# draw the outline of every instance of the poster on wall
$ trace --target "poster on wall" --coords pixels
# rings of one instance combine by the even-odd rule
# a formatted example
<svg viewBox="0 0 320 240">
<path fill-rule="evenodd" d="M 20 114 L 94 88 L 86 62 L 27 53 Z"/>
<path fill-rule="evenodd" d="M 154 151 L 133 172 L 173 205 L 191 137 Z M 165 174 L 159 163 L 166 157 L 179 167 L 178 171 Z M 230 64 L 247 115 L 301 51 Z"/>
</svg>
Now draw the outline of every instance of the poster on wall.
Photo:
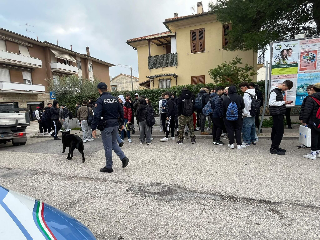
<svg viewBox="0 0 320 240">
<path fill-rule="evenodd" d="M 272 75 L 280 75 L 297 74 L 298 72 L 298 65 L 300 58 L 300 48 L 299 41 L 289 41 L 291 42 L 286 42 L 274 43 L 273 46 L 272 67 Z"/>
<path fill-rule="evenodd" d="M 320 69 L 319 53 L 320 51 L 320 40 L 319 38 L 317 39 L 309 39 L 300 41 L 300 61 L 299 72 L 306 72 L 319 71 Z"/>
<path fill-rule="evenodd" d="M 316 72 L 312 73 L 299 73 L 297 79 L 297 85 L 296 96 L 297 94 L 296 101 L 296 105 L 301 105 L 304 99 L 308 94 L 307 93 L 307 88 L 309 85 L 313 85 L 319 82 L 320 82 L 320 72 Z"/>
<path fill-rule="evenodd" d="M 282 84 L 285 80 L 289 80 L 293 82 L 293 87 L 292 89 L 285 92 L 284 99 L 286 101 L 292 101 L 292 104 L 286 106 L 292 107 L 296 105 L 296 99 L 297 81 L 297 74 L 288 74 L 286 75 L 273 75 L 271 79 L 271 90 L 275 88 L 280 84 Z"/>
</svg>

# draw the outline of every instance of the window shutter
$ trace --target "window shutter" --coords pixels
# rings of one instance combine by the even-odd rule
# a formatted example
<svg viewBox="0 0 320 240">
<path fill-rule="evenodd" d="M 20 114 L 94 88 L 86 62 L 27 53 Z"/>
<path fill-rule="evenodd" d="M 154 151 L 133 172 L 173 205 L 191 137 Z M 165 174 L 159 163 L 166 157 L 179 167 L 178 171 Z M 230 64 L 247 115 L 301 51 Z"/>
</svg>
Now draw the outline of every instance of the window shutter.
<svg viewBox="0 0 320 240">
<path fill-rule="evenodd" d="M 205 84 L 205 75 L 202 75 L 198 77 L 198 83 L 201 84 Z"/>
<path fill-rule="evenodd" d="M 3 82 L 10 82 L 10 74 L 9 69 L 0 67 L 0 81 Z"/>
<path fill-rule="evenodd" d="M 6 51 L 6 44 L 4 40 L 0 40 L 0 51 Z"/>
<path fill-rule="evenodd" d="M 228 35 L 228 33 L 231 29 L 231 25 L 229 24 L 224 24 L 223 27 L 222 42 L 222 47 L 224 48 L 228 45 L 228 41 L 229 42 L 227 37 Z"/>
<path fill-rule="evenodd" d="M 19 45 L 19 50 L 20 54 L 26 56 L 30 57 L 30 55 L 27 47 L 25 46 Z"/>
<path fill-rule="evenodd" d="M 198 51 L 200 52 L 204 52 L 205 50 L 205 29 L 203 28 L 201 29 L 199 29 L 199 33 L 198 37 L 199 35 L 198 42 Z"/>
<path fill-rule="evenodd" d="M 192 30 L 190 31 L 191 45 L 191 53 L 196 53 L 198 50 L 198 30 Z"/>
<path fill-rule="evenodd" d="M 198 77 L 196 76 L 192 76 L 191 79 L 191 84 L 193 85 L 197 85 L 198 83 Z"/>
</svg>

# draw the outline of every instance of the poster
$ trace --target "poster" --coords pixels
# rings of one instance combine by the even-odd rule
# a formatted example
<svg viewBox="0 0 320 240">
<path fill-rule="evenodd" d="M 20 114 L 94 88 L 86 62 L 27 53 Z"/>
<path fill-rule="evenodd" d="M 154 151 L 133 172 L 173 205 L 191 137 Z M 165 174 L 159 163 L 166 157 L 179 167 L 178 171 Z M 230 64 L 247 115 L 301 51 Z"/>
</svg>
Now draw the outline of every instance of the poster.
<svg viewBox="0 0 320 240">
<path fill-rule="evenodd" d="M 272 67 L 272 75 L 284 75 L 297 74 L 298 72 L 298 66 L 300 58 L 300 46 L 299 41 L 289 41 L 291 42 L 286 42 L 274 43 L 273 46 Z"/>
<path fill-rule="evenodd" d="M 301 105 L 304 99 L 308 94 L 307 93 L 307 87 L 316 83 L 319 83 L 320 81 L 320 72 L 314 72 L 312 73 L 299 73 L 297 79 L 297 85 L 296 96 L 297 94 L 296 101 L 296 105 Z"/>
<path fill-rule="evenodd" d="M 293 103 L 285 106 L 293 107 L 296 103 L 296 99 L 297 81 L 297 74 L 289 74 L 287 75 L 273 75 L 271 79 L 271 90 L 275 88 L 280 84 L 282 84 L 285 80 L 289 80 L 293 82 L 293 87 L 292 89 L 285 92 L 284 99 L 286 101 L 293 101 Z"/>
<path fill-rule="evenodd" d="M 309 72 L 320 71 L 320 63 L 319 59 L 320 47 L 320 39 L 306 39 L 308 40 L 304 40 L 300 41 L 300 61 L 299 72 Z"/>
</svg>

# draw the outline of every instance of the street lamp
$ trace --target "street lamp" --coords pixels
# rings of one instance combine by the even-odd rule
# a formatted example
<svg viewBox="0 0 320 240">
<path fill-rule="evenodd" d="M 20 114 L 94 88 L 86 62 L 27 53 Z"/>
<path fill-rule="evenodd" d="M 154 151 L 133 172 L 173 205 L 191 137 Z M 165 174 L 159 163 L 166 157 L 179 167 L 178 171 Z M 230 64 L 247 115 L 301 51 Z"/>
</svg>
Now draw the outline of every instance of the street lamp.
<svg viewBox="0 0 320 240">
<path fill-rule="evenodd" d="M 131 78 L 132 92 L 133 90 L 133 83 L 132 70 L 132 66 L 125 65 L 119 64 L 115 65 L 118 66 L 120 66 L 126 68 L 130 68 L 131 74 Z"/>
</svg>

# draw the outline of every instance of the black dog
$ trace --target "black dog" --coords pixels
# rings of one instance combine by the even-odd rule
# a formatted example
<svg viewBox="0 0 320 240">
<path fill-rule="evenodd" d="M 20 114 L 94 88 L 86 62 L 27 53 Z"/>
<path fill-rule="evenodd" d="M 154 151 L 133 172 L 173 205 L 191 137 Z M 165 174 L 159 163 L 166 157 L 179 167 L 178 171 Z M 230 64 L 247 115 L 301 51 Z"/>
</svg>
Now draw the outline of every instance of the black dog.
<svg viewBox="0 0 320 240">
<path fill-rule="evenodd" d="M 78 149 L 78 150 L 82 155 L 82 160 L 83 164 L 85 162 L 84 151 L 84 147 L 82 139 L 78 136 L 73 134 L 70 134 L 70 131 L 65 131 L 67 132 L 62 132 L 62 138 L 63 148 L 63 152 L 61 153 L 65 153 L 66 146 L 67 147 L 69 147 L 69 151 L 67 159 L 70 160 L 72 160 L 73 154 L 74 149 Z"/>
</svg>

